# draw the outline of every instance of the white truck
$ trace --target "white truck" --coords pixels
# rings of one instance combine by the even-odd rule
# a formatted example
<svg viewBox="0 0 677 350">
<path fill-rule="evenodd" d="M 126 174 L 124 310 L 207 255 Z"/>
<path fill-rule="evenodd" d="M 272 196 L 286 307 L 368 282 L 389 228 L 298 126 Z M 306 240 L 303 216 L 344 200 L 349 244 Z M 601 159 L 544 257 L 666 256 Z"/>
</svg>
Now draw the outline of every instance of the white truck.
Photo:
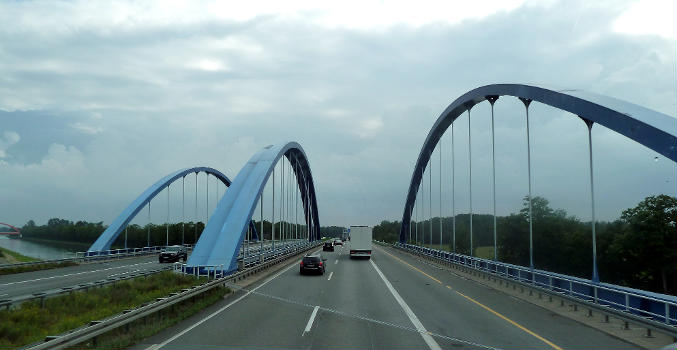
<svg viewBox="0 0 677 350">
<path fill-rule="evenodd" d="M 363 257 L 369 259 L 371 255 L 372 251 L 372 228 L 368 226 L 350 226 L 350 259 L 354 258 Z"/>
</svg>

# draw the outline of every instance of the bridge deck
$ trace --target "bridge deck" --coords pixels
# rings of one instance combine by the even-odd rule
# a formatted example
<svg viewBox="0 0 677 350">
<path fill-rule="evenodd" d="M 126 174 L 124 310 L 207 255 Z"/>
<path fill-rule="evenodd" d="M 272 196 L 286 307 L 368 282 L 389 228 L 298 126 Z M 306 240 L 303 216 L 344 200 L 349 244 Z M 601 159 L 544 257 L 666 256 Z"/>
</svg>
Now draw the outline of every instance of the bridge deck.
<svg viewBox="0 0 677 350">
<path fill-rule="evenodd" d="M 299 276 L 297 261 L 277 275 L 248 287 L 256 290 L 240 299 L 248 292 L 241 291 L 209 309 L 133 347 L 135 349 L 171 349 L 227 347 L 232 348 L 418 348 L 452 347 L 477 348 L 490 347 L 512 349 L 573 349 L 594 348 L 637 349 L 637 347 L 531 304 L 508 297 L 502 293 L 421 263 L 412 257 L 389 248 L 376 247 L 372 262 L 363 260 L 350 260 L 348 255 L 349 245 L 326 254 L 328 266 L 325 276 Z M 422 326 L 431 333 L 433 342 L 428 341 L 417 331 L 411 317 L 393 295 L 377 271 L 378 267 Z M 459 339 L 477 344 L 462 344 Z"/>
</svg>

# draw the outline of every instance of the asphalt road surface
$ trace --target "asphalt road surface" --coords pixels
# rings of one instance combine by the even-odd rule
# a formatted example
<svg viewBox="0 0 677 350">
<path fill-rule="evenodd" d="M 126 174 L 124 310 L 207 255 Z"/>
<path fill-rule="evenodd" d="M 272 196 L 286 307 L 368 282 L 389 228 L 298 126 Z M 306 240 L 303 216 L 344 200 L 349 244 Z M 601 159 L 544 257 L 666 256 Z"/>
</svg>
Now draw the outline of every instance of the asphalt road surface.
<svg viewBox="0 0 677 350">
<path fill-rule="evenodd" d="M 249 349 L 257 348 L 300 349 L 355 348 L 378 349 L 639 349 L 633 345 L 528 303 L 422 262 L 416 258 L 396 250 L 375 245 L 372 260 L 350 260 L 349 244 L 332 252 L 323 252 L 327 266 L 325 275 L 300 275 L 298 260 L 274 274 L 236 293 L 198 314 L 132 347 L 136 349 L 204 349 L 208 348 Z"/>
<path fill-rule="evenodd" d="M 28 272 L 0 276 L 0 299 L 11 299 L 19 296 L 59 289 L 65 287 L 102 280 L 112 276 L 119 276 L 131 273 L 157 269 L 168 264 L 159 264 L 157 254 L 147 256 L 83 264 L 69 267 Z"/>
<path fill-rule="evenodd" d="M 52 291 L 81 284 L 94 282 L 108 278 L 138 272 L 142 272 L 160 268 L 169 265 L 170 263 L 158 264 L 158 254 L 137 257 L 133 257 L 110 261 L 87 263 L 76 266 L 55 269 L 51 269 L 0 276 L 0 299 L 10 299 L 35 293 Z M 260 248 L 259 244 L 252 243 L 250 254 L 256 254 Z M 276 246 L 283 247 L 283 242 L 276 242 Z M 269 247 L 271 243 L 267 242 L 264 246 Z"/>
</svg>

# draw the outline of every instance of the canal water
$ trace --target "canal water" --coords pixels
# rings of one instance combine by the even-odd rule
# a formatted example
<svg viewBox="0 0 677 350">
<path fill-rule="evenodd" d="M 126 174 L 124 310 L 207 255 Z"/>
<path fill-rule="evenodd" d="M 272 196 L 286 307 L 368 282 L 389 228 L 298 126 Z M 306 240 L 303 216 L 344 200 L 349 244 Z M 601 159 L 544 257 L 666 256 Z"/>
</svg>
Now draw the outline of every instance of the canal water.
<svg viewBox="0 0 677 350">
<path fill-rule="evenodd" d="M 26 240 L 21 238 L 15 239 L 0 236 L 0 246 L 18 253 L 35 258 L 46 260 L 53 259 L 59 259 L 73 256 L 77 249 L 73 248 L 55 246 Z"/>
</svg>

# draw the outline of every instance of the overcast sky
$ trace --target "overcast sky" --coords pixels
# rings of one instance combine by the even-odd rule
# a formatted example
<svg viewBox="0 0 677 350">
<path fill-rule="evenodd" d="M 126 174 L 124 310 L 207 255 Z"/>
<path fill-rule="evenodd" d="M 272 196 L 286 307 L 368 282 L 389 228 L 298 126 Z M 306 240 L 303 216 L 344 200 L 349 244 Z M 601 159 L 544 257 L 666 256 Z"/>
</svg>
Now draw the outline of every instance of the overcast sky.
<svg viewBox="0 0 677 350">
<path fill-rule="evenodd" d="M 247 159 L 265 145 L 293 140 L 304 146 L 314 173 L 322 225 L 376 224 L 383 219 L 400 220 L 413 165 L 430 127 L 449 103 L 468 90 L 491 83 L 525 83 L 581 89 L 622 99 L 675 117 L 677 106 L 675 1 L 427 1 L 385 3 L 378 1 L 340 1 L 340 7 L 313 1 L 290 2 L 84 1 L 0 1 L 0 221 L 22 226 L 30 218 L 41 224 L 52 217 L 109 223 L 144 189 L 171 171 L 192 166 L 211 166 L 234 178 Z M 533 192 L 570 214 L 589 221 L 590 207 L 586 126 L 575 116 L 534 103 L 531 112 Z M 676 194 L 677 171 L 673 162 L 598 125 L 593 130 L 597 210 L 599 219 L 612 220 L 650 194 Z M 518 211 L 527 189 L 525 119 L 523 106 L 515 99 L 504 97 L 496 104 L 497 208 L 500 215 Z M 491 213 L 491 143 L 489 106 L 485 102 L 472 110 L 473 211 Z M 455 126 L 456 211 L 468 212 L 467 114 Z M 451 208 L 451 132 L 442 141 L 442 212 L 449 216 Z M 439 215 L 439 154 L 435 153 L 433 167 L 433 215 Z"/>
</svg>

